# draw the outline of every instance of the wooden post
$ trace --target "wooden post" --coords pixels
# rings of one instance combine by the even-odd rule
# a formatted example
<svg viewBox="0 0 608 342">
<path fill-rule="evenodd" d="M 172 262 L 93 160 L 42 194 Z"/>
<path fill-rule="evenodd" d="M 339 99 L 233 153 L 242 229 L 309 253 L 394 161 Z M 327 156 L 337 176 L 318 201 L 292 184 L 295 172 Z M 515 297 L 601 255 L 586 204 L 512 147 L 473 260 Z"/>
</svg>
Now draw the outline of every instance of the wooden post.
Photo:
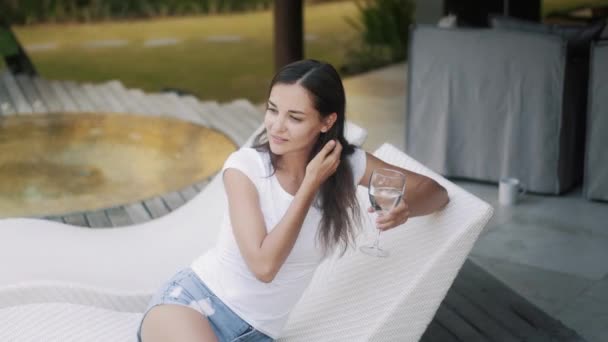
<svg viewBox="0 0 608 342">
<path fill-rule="evenodd" d="M 274 47 L 275 69 L 277 71 L 282 67 L 292 62 L 302 59 L 304 54 L 303 41 L 303 9 L 302 0 L 275 0 L 274 5 Z"/>
</svg>

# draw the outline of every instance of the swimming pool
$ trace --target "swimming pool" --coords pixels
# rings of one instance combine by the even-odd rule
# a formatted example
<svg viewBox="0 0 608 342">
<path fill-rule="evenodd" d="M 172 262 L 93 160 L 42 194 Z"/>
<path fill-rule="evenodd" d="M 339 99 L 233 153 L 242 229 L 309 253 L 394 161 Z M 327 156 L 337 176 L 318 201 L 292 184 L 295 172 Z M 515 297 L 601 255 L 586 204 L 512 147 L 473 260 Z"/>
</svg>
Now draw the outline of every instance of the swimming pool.
<svg viewBox="0 0 608 342">
<path fill-rule="evenodd" d="M 236 149 L 236 145 L 221 132 L 173 118 L 122 114 L 58 114 L 7 116 L 0 117 L 0 217 L 57 215 L 72 212 L 92 210 L 126 204 L 180 189 L 206 178 L 217 172 L 229 154 Z"/>
</svg>

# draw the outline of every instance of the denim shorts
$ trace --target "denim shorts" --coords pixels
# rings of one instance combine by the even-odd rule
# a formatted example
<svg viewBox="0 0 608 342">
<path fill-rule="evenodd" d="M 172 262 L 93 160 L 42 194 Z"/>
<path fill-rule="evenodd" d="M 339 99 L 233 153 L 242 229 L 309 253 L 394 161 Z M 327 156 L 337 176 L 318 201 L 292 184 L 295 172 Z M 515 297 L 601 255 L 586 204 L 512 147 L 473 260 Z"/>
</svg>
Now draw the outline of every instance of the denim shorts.
<svg viewBox="0 0 608 342">
<path fill-rule="evenodd" d="M 207 318 L 219 342 L 266 342 L 273 341 L 273 339 L 254 328 L 243 320 L 224 304 L 202 281 L 189 267 L 180 271 L 169 280 L 152 298 L 142 318 L 155 306 L 163 304 L 173 304 L 189 307 L 197 311 L 202 315 Z M 138 342 L 141 342 L 141 321 L 137 333 Z"/>
</svg>

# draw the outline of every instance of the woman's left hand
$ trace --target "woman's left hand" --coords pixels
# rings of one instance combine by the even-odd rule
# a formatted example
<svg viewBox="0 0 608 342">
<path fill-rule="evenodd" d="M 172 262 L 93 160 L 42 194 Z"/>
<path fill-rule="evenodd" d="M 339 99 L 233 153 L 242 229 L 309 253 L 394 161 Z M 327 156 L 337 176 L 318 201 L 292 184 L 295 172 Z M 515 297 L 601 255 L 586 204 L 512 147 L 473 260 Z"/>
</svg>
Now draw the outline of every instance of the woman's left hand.
<svg viewBox="0 0 608 342">
<path fill-rule="evenodd" d="M 407 200 L 404 195 L 401 199 L 397 205 L 387 213 L 384 213 L 377 215 L 376 222 L 377 229 L 384 231 L 394 228 L 402 224 L 406 223 L 409 218 L 410 214 L 409 205 L 407 204 Z M 369 207 L 367 212 L 373 213 L 374 211 L 373 207 Z"/>
</svg>

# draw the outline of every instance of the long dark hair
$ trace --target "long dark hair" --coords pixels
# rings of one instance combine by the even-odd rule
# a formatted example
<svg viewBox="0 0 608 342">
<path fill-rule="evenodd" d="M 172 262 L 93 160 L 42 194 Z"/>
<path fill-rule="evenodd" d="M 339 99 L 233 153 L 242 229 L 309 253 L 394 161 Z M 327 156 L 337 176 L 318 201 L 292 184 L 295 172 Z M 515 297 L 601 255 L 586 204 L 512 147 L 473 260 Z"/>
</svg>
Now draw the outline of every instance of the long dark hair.
<svg viewBox="0 0 608 342">
<path fill-rule="evenodd" d="M 356 196 L 356 187 L 353 181 L 353 174 L 350 164 L 344 159 L 354 152 L 354 146 L 348 143 L 344 137 L 345 119 L 345 93 L 340 76 L 331 64 L 309 59 L 299 61 L 286 65 L 275 75 L 270 85 L 268 95 L 275 84 L 298 84 L 307 90 L 313 103 L 314 108 L 320 113 L 321 118 L 325 118 L 333 113 L 337 113 L 337 118 L 333 126 L 326 133 L 321 133 L 308 157 L 308 161 L 312 160 L 327 142 L 333 139 L 337 139 L 343 147 L 340 158 L 341 162 L 336 172 L 325 181 L 320 188 L 318 200 L 314 204 L 322 212 L 322 217 L 317 234 L 317 238 L 325 254 L 329 253 L 339 243 L 343 248 L 341 254 L 345 252 L 350 243 L 354 242 L 355 229 L 361 221 L 360 209 Z M 274 154 L 270 149 L 265 129 L 255 138 L 254 147 L 259 151 L 269 152 L 271 158 L 272 170 L 276 170 L 279 163 L 280 156 Z"/>
</svg>

